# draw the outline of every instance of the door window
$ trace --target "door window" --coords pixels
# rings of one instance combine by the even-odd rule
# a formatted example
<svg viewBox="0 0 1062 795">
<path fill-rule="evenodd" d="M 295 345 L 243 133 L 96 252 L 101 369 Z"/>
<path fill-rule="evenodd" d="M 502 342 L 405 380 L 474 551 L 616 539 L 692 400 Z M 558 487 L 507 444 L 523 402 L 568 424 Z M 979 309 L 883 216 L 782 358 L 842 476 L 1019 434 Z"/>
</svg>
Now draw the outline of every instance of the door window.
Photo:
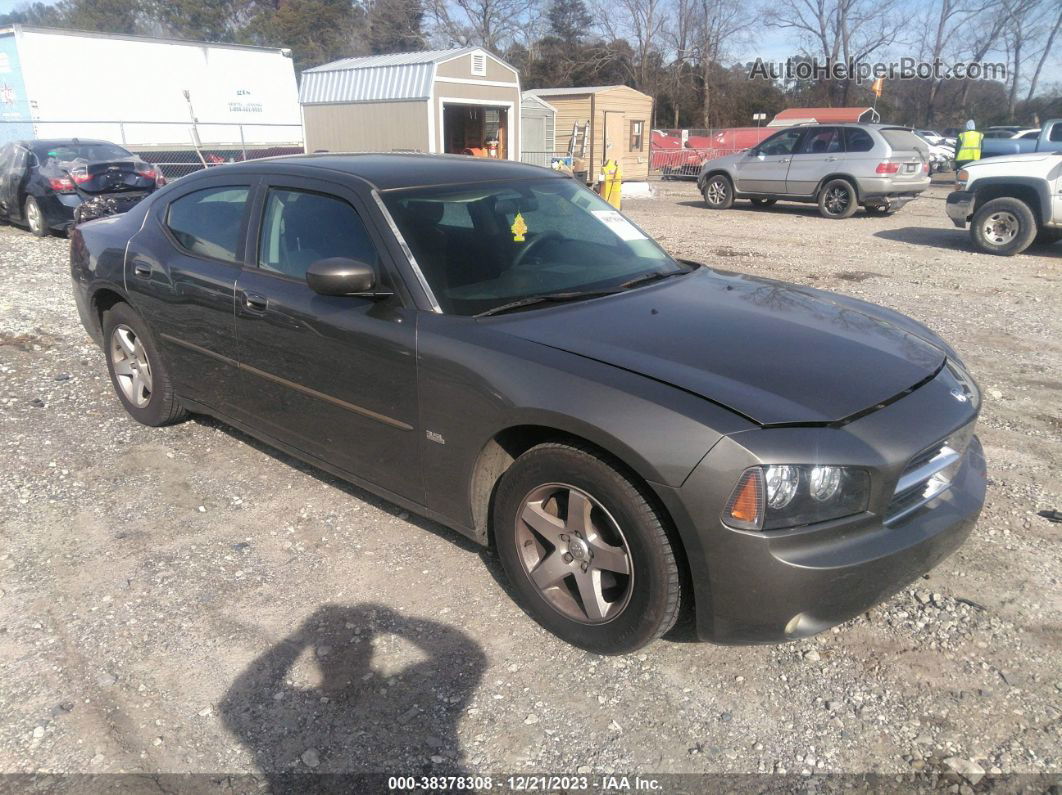
<svg viewBox="0 0 1062 795">
<path fill-rule="evenodd" d="M 187 194 L 173 201 L 169 206 L 165 223 L 179 245 L 191 253 L 231 263 L 238 263 L 242 223 L 250 188 L 226 186 L 204 189 Z"/>
<path fill-rule="evenodd" d="M 799 154 L 829 154 L 843 151 L 842 138 L 839 128 L 831 127 L 825 128 L 815 128 L 810 131 L 800 150 Z"/>
<path fill-rule="evenodd" d="M 9 143 L 0 148 L 0 176 L 1 178 L 13 163 L 14 144 Z"/>
<path fill-rule="evenodd" d="M 867 152 L 872 150 L 874 146 L 874 140 L 865 130 L 855 127 L 844 128 L 845 134 L 845 147 L 848 153 L 857 152 Z"/>
<path fill-rule="evenodd" d="M 763 154 L 769 156 L 787 155 L 793 153 L 804 133 L 804 129 L 790 129 L 769 138 L 759 146 L 758 151 Z"/>
<path fill-rule="evenodd" d="M 350 258 L 375 266 L 377 262 L 377 253 L 363 222 L 352 206 L 339 198 L 305 191 L 285 189 L 270 189 L 267 199 L 260 237 L 258 262 L 259 268 L 302 280 L 309 266 L 317 260 L 336 257 Z"/>
</svg>

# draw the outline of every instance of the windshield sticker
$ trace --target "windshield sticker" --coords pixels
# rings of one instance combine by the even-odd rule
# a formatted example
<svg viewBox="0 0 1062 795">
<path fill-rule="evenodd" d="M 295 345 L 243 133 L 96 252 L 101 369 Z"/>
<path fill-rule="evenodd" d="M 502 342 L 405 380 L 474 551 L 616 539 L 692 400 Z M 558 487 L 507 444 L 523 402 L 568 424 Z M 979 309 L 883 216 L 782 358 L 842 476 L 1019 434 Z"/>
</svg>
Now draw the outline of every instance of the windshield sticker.
<svg viewBox="0 0 1062 795">
<path fill-rule="evenodd" d="M 616 210 L 592 210 L 591 214 L 607 227 L 623 241 L 645 240 L 648 238 Z"/>
<path fill-rule="evenodd" d="M 511 227 L 514 242 L 525 242 L 525 236 L 528 232 L 528 228 L 523 218 L 521 213 L 518 212 L 515 217 L 514 222 Z"/>
</svg>

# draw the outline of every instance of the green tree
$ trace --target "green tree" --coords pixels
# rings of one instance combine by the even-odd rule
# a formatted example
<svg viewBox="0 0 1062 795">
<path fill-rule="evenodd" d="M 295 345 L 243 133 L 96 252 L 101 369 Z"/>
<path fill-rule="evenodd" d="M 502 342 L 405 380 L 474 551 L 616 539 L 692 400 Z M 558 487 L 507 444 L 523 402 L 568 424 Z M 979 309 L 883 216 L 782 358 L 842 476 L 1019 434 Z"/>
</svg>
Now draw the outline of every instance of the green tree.
<svg viewBox="0 0 1062 795">
<path fill-rule="evenodd" d="M 62 0 L 53 7 L 52 13 L 43 13 L 36 23 L 74 29 L 96 31 L 121 34 L 136 34 L 145 32 L 145 6 L 142 0 Z"/>
<path fill-rule="evenodd" d="M 585 38 L 587 31 L 593 20 L 583 0 L 553 0 L 547 12 L 550 33 L 568 46 L 578 44 Z"/>
<path fill-rule="evenodd" d="M 421 0 L 370 0 L 367 9 L 367 33 L 368 47 L 371 53 L 377 54 L 425 50 L 425 40 L 423 31 L 424 9 Z"/>
<path fill-rule="evenodd" d="M 280 0 L 260 4 L 239 37 L 241 41 L 268 46 L 287 47 L 292 50 L 296 71 L 339 59 L 364 53 L 365 11 L 348 0 Z"/>
</svg>

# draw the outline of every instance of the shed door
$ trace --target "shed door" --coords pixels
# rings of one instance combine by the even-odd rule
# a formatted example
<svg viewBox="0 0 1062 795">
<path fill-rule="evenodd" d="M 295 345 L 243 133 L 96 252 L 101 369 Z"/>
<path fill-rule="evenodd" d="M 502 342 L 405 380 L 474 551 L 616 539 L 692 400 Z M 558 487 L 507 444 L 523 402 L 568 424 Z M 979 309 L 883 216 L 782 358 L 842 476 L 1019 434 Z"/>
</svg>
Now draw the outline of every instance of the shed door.
<svg viewBox="0 0 1062 795">
<path fill-rule="evenodd" d="M 622 158 L 626 150 L 624 140 L 625 114 L 620 111 L 604 111 L 604 137 L 602 151 L 602 163 L 610 157 L 617 160 Z"/>
<path fill-rule="evenodd" d="M 521 134 L 522 138 L 521 151 L 526 156 L 535 153 L 543 153 L 552 148 L 546 144 L 546 131 L 545 118 L 541 116 L 523 116 L 522 121 L 522 127 Z"/>
</svg>

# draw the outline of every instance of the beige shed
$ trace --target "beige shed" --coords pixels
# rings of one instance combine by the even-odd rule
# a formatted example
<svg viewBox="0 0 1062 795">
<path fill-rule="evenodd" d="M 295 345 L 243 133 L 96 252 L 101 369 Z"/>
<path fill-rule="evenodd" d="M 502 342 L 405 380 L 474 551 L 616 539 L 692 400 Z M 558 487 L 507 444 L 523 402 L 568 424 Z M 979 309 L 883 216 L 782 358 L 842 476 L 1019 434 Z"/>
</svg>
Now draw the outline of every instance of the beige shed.
<svg viewBox="0 0 1062 795">
<path fill-rule="evenodd" d="M 479 47 L 460 48 L 344 59 L 304 71 L 300 80 L 300 99 L 306 151 L 410 151 L 469 154 L 515 160 L 520 159 L 520 116 L 521 94 L 517 69 Z"/>
<path fill-rule="evenodd" d="M 556 109 L 555 130 L 555 145 L 558 153 L 568 152 L 573 130 L 577 128 L 575 150 L 577 157 L 581 149 L 585 149 L 589 180 L 595 179 L 606 151 L 619 158 L 625 180 L 647 180 L 649 170 L 649 140 L 654 101 L 652 97 L 627 86 L 609 86 L 535 89 L 524 93 L 543 99 Z M 582 138 L 584 127 L 587 123 L 585 147 Z"/>
</svg>

